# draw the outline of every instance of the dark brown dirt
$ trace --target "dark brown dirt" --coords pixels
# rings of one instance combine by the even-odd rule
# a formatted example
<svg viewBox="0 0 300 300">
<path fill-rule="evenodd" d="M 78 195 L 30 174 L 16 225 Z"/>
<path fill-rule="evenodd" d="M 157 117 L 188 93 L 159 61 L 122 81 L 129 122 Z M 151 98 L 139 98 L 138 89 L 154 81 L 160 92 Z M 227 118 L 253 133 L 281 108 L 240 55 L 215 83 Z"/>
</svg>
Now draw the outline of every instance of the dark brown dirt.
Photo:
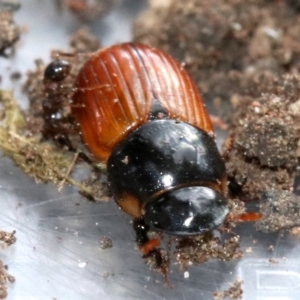
<svg viewBox="0 0 300 300">
<path fill-rule="evenodd" d="M 260 211 L 264 214 L 264 218 L 260 222 L 256 223 L 256 228 L 261 231 L 266 232 L 274 232 L 278 231 L 282 229 L 289 229 L 295 226 L 300 226 L 300 197 L 292 193 L 287 191 L 277 190 L 269 190 L 264 193 L 261 197 L 260 205 Z"/>
<path fill-rule="evenodd" d="M 259 199 L 262 192 L 272 189 L 292 190 L 297 165 L 300 153 L 299 143 L 300 133 L 300 127 L 299 122 L 300 116 L 299 109 L 300 77 L 296 75 L 286 75 L 279 78 L 270 78 L 267 80 L 255 83 L 256 89 L 261 96 L 237 95 L 238 100 L 235 104 L 235 110 L 231 118 L 232 122 L 229 129 L 231 140 L 226 142 L 225 151 L 225 155 L 228 174 L 231 182 L 232 192 L 237 194 L 245 200 L 252 200 Z"/>
<path fill-rule="evenodd" d="M 217 0 L 189 0 L 185 1 L 177 0 L 159 1 L 151 0 L 149 9 L 143 13 L 136 21 L 134 28 L 134 40 L 158 47 L 168 52 L 180 61 L 184 62 L 186 67 L 196 81 L 200 90 L 204 93 L 206 100 L 229 100 L 233 94 L 243 91 L 244 86 L 236 81 L 234 74 L 241 73 L 245 76 L 250 77 L 266 71 L 276 74 L 282 74 L 286 72 L 298 72 L 300 60 L 300 38 L 299 5 L 297 1 L 282 1 L 254 0 L 250 1 L 236 0 L 221 1 Z M 228 114 L 228 108 L 225 103 L 220 114 L 223 116 Z"/>
</svg>

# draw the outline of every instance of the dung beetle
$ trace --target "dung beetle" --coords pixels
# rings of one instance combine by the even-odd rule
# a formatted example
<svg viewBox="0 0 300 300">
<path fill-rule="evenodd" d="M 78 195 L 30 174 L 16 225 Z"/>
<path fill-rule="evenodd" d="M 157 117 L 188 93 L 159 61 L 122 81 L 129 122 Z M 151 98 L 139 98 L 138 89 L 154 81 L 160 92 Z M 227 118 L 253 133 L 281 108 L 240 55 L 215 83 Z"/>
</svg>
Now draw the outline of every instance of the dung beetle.
<svg viewBox="0 0 300 300">
<path fill-rule="evenodd" d="M 108 182 L 114 197 L 121 209 L 133 217 L 138 243 L 143 246 L 150 242 L 147 236 L 148 230 L 160 231 L 179 236 L 197 235 L 211 230 L 221 225 L 229 212 L 226 198 L 227 188 L 227 181 L 225 165 L 216 145 L 211 121 L 202 98 L 195 84 L 182 65 L 163 51 L 139 43 L 122 43 L 101 50 L 91 55 L 79 72 L 75 85 L 75 90 L 72 100 L 71 111 L 78 123 L 83 140 L 90 151 L 96 159 L 107 163 Z"/>
</svg>

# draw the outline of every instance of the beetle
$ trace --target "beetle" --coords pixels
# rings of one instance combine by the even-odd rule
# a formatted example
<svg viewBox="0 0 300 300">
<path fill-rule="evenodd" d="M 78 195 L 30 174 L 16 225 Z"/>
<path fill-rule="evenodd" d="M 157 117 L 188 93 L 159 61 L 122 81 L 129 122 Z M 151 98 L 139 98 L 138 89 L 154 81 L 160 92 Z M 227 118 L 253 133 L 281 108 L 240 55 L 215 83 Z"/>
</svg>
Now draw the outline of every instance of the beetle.
<svg viewBox="0 0 300 300">
<path fill-rule="evenodd" d="M 157 246 L 156 242 L 151 246 L 147 233 L 150 229 L 178 236 L 198 235 L 214 229 L 223 223 L 229 211 L 227 200 L 227 181 L 225 165 L 215 143 L 215 137 L 211 121 L 203 100 L 194 82 L 182 65 L 165 52 L 142 44 L 134 43 L 122 43 L 105 48 L 93 54 L 82 67 L 75 82 L 75 91 L 72 97 L 71 111 L 77 122 L 83 139 L 87 147 L 96 159 L 106 162 L 107 166 L 108 182 L 115 200 L 122 210 L 133 217 L 138 243 L 147 252 Z"/>
</svg>

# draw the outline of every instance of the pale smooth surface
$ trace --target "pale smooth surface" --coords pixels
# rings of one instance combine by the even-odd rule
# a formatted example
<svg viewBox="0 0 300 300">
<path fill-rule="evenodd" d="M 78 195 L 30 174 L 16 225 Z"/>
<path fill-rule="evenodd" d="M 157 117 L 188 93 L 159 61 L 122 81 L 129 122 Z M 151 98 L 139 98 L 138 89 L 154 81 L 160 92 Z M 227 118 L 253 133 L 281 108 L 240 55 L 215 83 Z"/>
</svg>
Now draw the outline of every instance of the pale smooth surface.
<svg viewBox="0 0 300 300">
<path fill-rule="evenodd" d="M 16 282 L 9 285 L 9 300 L 80 299 L 201 299 L 206 300 L 213 299 L 213 291 L 227 288 L 237 278 L 244 280 L 244 300 L 298 300 L 300 296 L 300 248 L 299 237 L 286 235 L 257 233 L 251 224 L 245 224 L 236 230 L 242 235 L 242 246 L 246 253 L 242 260 L 223 262 L 212 260 L 206 263 L 189 267 L 187 279 L 174 262 L 171 265 L 170 281 L 174 288 L 169 289 L 164 286 L 162 276 L 156 272 L 150 271 L 141 258 L 141 254 L 135 249 L 134 236 L 129 217 L 120 211 L 114 202 L 91 203 L 82 198 L 73 188 L 65 187 L 60 194 L 52 184 L 37 184 L 19 169 L 6 157 L 0 157 L 0 228 L 7 231 L 16 230 L 17 243 L 7 249 L 0 249 L 0 257 L 9 267 L 9 272 L 16 277 Z M 16 57 L 8 61 L 0 60 L 0 70 L 19 70 L 24 71 L 34 67 L 34 59 L 38 57 L 49 60 L 49 50 L 55 48 L 61 49 L 67 46 L 69 34 L 81 25 L 69 14 L 57 15 L 51 0 L 24 0 L 22 8 L 17 17 L 20 23 L 28 27 L 28 33 L 23 36 Z M 130 20 L 143 6 L 141 2 L 131 0 L 120 3 L 114 12 L 105 18 L 94 23 L 92 29 L 94 33 L 98 32 L 105 45 L 130 39 Z M 109 236 L 113 242 L 113 248 L 102 250 L 99 245 L 102 236 Z M 10 86 L 9 82 L 4 79 L 1 88 Z M 270 263 L 269 258 L 273 258 L 279 263 Z M 270 245 L 274 245 L 274 251 L 269 250 Z"/>
</svg>

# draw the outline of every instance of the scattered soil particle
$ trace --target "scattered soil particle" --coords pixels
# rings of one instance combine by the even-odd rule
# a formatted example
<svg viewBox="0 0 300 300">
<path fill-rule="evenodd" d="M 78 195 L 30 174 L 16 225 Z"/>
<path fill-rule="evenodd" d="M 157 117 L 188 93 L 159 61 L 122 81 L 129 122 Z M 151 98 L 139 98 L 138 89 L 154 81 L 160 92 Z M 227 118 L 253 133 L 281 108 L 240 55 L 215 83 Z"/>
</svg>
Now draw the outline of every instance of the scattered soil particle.
<svg viewBox="0 0 300 300">
<path fill-rule="evenodd" d="M 0 261 L 0 299 L 4 299 L 6 298 L 8 294 L 7 293 L 7 282 L 13 283 L 15 282 L 15 278 L 7 272 L 8 267 L 6 265 L 5 266 L 1 260 Z"/>
<path fill-rule="evenodd" d="M 261 197 L 259 206 L 260 208 L 260 212 L 264 215 L 263 219 L 255 224 L 256 228 L 261 231 L 266 232 L 275 232 L 282 229 L 289 229 L 295 226 L 300 226 L 300 197 L 288 191 L 278 190 L 270 190 L 263 193 Z"/>
<path fill-rule="evenodd" d="M 21 73 L 17 71 L 18 72 L 13 72 L 10 76 L 11 80 L 13 81 L 17 81 L 21 79 L 22 75 Z"/>
<path fill-rule="evenodd" d="M 103 248 L 103 250 L 108 248 L 112 248 L 113 247 L 113 243 L 112 241 L 109 237 L 103 236 L 100 241 L 100 246 L 102 250 Z"/>
<path fill-rule="evenodd" d="M 79 191 L 80 194 L 86 198 L 92 201 L 102 201 L 100 202 L 106 201 L 110 201 L 112 196 L 111 192 L 106 182 L 100 182 L 98 178 L 96 181 L 92 173 L 91 173 L 88 179 L 81 182 L 84 185 L 88 187 L 88 193 L 82 190 Z M 99 170 L 95 172 L 102 172 Z"/>
<path fill-rule="evenodd" d="M 0 259 L 0 299 L 3 299 L 7 297 L 7 282 L 13 283 L 16 279 L 7 272 L 8 268 L 2 261 Z M 8 247 L 16 242 L 15 231 L 9 232 L 4 231 L 0 230 L 0 246 L 4 248 Z"/>
<path fill-rule="evenodd" d="M 144 257 L 146 263 L 149 268 L 149 269 L 157 271 L 163 275 L 165 280 L 165 284 L 169 285 L 168 278 L 168 270 L 170 262 L 169 261 L 169 256 L 166 250 L 162 248 L 158 248 L 152 251 Z"/>
<path fill-rule="evenodd" d="M 295 236 L 299 235 L 300 233 L 300 227 L 292 227 L 290 231 L 291 234 Z"/>
<path fill-rule="evenodd" d="M 274 245 L 270 245 L 268 248 L 268 250 L 272 252 L 272 251 L 276 250 L 275 249 Z"/>
<path fill-rule="evenodd" d="M 247 253 L 252 253 L 253 252 L 253 248 L 252 247 L 248 247 L 245 251 Z"/>
<path fill-rule="evenodd" d="M 214 295 L 214 299 L 242 299 L 243 294 L 243 290 L 242 287 L 243 281 L 239 280 L 237 280 L 228 288 L 230 289 L 220 292 L 215 292 Z"/>
<path fill-rule="evenodd" d="M 237 217 L 245 212 L 245 203 L 237 199 L 234 200 L 229 200 L 230 212 L 222 227 L 218 227 L 218 231 L 211 232 L 201 235 L 188 237 L 176 238 L 172 237 L 163 248 L 159 248 L 154 250 L 144 257 L 148 266 L 152 269 L 158 271 L 164 276 L 166 285 L 168 285 L 168 268 L 175 258 L 180 270 L 186 271 L 191 264 L 200 264 L 212 259 L 227 261 L 234 259 L 239 259 L 244 256 L 239 244 L 240 237 L 232 232 L 232 229 L 236 226 L 239 221 Z M 149 238 L 157 237 L 157 232 L 149 232 Z M 164 235 L 160 232 L 160 240 L 164 240 Z M 173 247 L 173 242 L 175 246 L 175 250 Z"/>
<path fill-rule="evenodd" d="M 211 258 L 218 259 L 224 261 L 228 261 L 232 259 L 237 259 L 242 258 L 243 254 L 240 248 L 239 242 L 240 236 L 234 236 L 222 242 L 220 238 L 214 236 L 210 233 L 207 234 L 202 236 L 184 238 L 180 239 L 176 248 L 175 255 L 178 262 L 181 270 L 186 270 L 190 264 L 197 264 L 205 262 Z"/>
<path fill-rule="evenodd" d="M 0 56 L 9 57 L 13 55 L 14 51 L 14 47 L 15 43 L 19 40 L 21 32 L 20 28 L 14 21 L 13 15 L 13 11 L 11 11 L 15 9 L 15 6 L 11 6 L 9 5 L 9 1 L 5 1 L 0 3 Z"/>
<path fill-rule="evenodd" d="M 15 235 L 16 231 L 8 232 L 0 230 L 0 245 L 5 248 L 15 243 L 16 241 L 16 239 Z"/>
<path fill-rule="evenodd" d="M 279 261 L 273 258 L 270 258 L 269 261 L 270 263 L 275 264 L 279 264 Z"/>
<path fill-rule="evenodd" d="M 103 278 L 106 279 L 110 277 L 112 277 L 116 274 L 112 273 L 111 273 L 107 271 L 105 271 L 102 275 Z"/>
<path fill-rule="evenodd" d="M 80 29 L 71 37 L 70 42 L 71 52 L 76 53 L 88 53 L 93 52 L 99 50 L 101 45 L 99 39 L 90 33 L 87 27 L 84 27 Z"/>
<path fill-rule="evenodd" d="M 104 15 L 114 6 L 115 2 L 115 0 L 56 0 L 56 4 L 57 8 L 61 11 L 65 9 L 69 10 L 81 20 L 86 22 L 90 22 Z"/>
</svg>

